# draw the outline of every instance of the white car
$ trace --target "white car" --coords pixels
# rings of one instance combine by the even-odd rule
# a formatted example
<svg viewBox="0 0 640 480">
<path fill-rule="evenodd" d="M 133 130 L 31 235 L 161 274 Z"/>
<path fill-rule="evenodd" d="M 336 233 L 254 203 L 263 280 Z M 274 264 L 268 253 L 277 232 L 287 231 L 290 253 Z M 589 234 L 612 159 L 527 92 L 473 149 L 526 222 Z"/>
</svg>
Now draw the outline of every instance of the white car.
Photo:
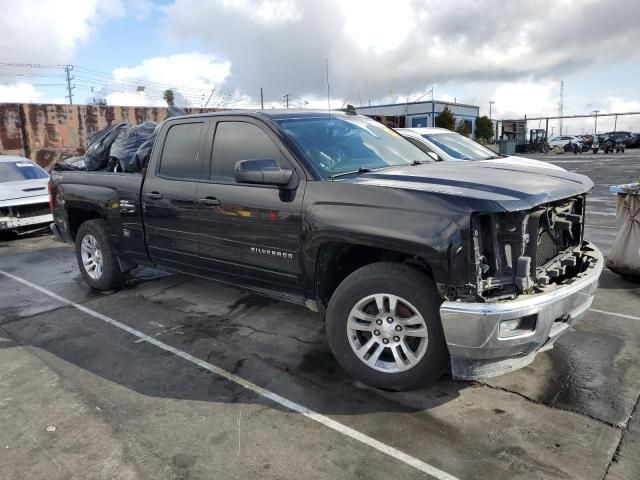
<svg viewBox="0 0 640 480">
<path fill-rule="evenodd" d="M 522 157 L 501 155 L 478 143 L 460 134 L 443 128 L 425 127 L 421 128 L 400 128 L 395 130 L 437 161 L 481 161 L 560 170 L 564 169 L 550 163 Z"/>
<path fill-rule="evenodd" d="M 548 141 L 549 145 L 552 149 L 557 146 L 562 148 L 570 142 L 574 144 L 579 144 L 581 147 L 584 142 L 582 138 L 575 136 L 564 135 L 562 136 L 557 136 L 553 137 Z"/>
<path fill-rule="evenodd" d="M 19 233 L 36 229 L 53 222 L 49 204 L 48 188 L 49 174 L 34 162 L 22 157 L 0 155 L 0 232 L 9 231 Z"/>
</svg>

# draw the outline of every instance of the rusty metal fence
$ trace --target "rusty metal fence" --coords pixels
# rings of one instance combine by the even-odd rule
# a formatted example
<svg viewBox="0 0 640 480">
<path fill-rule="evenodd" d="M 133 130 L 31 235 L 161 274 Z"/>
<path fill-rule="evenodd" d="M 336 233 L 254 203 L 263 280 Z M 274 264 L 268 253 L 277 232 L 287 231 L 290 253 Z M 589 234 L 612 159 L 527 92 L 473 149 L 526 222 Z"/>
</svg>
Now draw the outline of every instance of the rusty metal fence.
<svg viewBox="0 0 640 480">
<path fill-rule="evenodd" d="M 0 103 L 0 154 L 17 155 L 32 159 L 47 170 L 51 169 L 55 163 L 70 157 L 83 154 L 89 139 L 95 132 L 111 124 L 125 121 L 135 125 L 148 121 L 161 122 L 165 118 L 167 109 L 160 107 L 139 107 L 87 105 Z M 190 114 L 216 111 L 217 109 L 185 108 L 185 112 Z"/>
</svg>

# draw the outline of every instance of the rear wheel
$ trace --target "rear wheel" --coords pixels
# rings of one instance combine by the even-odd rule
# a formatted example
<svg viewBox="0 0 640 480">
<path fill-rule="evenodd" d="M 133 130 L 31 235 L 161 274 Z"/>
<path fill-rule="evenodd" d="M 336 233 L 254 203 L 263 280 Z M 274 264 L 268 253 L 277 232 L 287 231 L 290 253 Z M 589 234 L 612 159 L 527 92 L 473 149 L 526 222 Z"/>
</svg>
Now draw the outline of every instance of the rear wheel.
<svg viewBox="0 0 640 480">
<path fill-rule="evenodd" d="M 95 219 L 84 222 L 79 228 L 76 237 L 76 254 L 81 273 L 86 283 L 93 288 L 104 291 L 116 289 L 122 285 L 123 277 L 104 221 Z"/>
<path fill-rule="evenodd" d="M 330 301 L 326 318 L 326 329 L 329 344 L 338 361 L 353 377 L 371 386 L 395 390 L 415 388 L 432 382 L 438 378 L 448 366 L 449 357 L 439 316 L 440 302 L 433 282 L 428 276 L 413 268 L 403 264 L 381 262 L 365 266 L 352 273 L 338 286 Z"/>
</svg>

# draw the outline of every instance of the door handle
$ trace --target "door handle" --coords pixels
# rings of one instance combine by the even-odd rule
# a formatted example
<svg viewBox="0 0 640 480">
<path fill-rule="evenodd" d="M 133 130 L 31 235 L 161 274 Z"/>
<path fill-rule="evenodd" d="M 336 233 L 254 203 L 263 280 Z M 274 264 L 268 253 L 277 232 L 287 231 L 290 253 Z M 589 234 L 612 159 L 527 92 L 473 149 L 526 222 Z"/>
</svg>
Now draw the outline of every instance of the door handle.
<svg viewBox="0 0 640 480">
<path fill-rule="evenodd" d="M 198 201 L 201 205 L 213 206 L 221 205 L 221 201 L 213 197 L 208 197 L 200 199 Z"/>
<path fill-rule="evenodd" d="M 151 200 L 159 200 L 163 198 L 163 195 L 159 193 L 154 191 L 155 192 L 151 192 L 145 193 L 145 197 Z"/>
</svg>

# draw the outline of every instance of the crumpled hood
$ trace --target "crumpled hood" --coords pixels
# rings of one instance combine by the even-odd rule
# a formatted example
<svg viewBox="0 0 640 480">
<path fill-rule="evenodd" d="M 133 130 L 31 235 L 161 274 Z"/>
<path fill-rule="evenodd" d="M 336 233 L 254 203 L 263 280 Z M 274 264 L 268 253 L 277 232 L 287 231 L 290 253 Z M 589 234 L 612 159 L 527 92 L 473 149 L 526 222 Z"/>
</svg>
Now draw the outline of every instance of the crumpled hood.
<svg viewBox="0 0 640 480">
<path fill-rule="evenodd" d="M 561 170 L 488 162 L 439 162 L 413 166 L 391 167 L 343 180 L 359 184 L 429 192 L 494 202 L 506 210 L 520 210 L 532 208 L 540 204 L 562 199 L 588 192 L 593 186 L 593 182 L 586 176 Z"/>
<path fill-rule="evenodd" d="M 7 203 L 6 201 L 24 199 L 37 196 L 48 195 L 47 186 L 49 180 L 47 177 L 42 179 L 37 179 L 9 182 L 0 182 L 0 202 Z M 10 202 L 13 203 L 20 203 L 19 201 L 17 202 Z"/>
</svg>

